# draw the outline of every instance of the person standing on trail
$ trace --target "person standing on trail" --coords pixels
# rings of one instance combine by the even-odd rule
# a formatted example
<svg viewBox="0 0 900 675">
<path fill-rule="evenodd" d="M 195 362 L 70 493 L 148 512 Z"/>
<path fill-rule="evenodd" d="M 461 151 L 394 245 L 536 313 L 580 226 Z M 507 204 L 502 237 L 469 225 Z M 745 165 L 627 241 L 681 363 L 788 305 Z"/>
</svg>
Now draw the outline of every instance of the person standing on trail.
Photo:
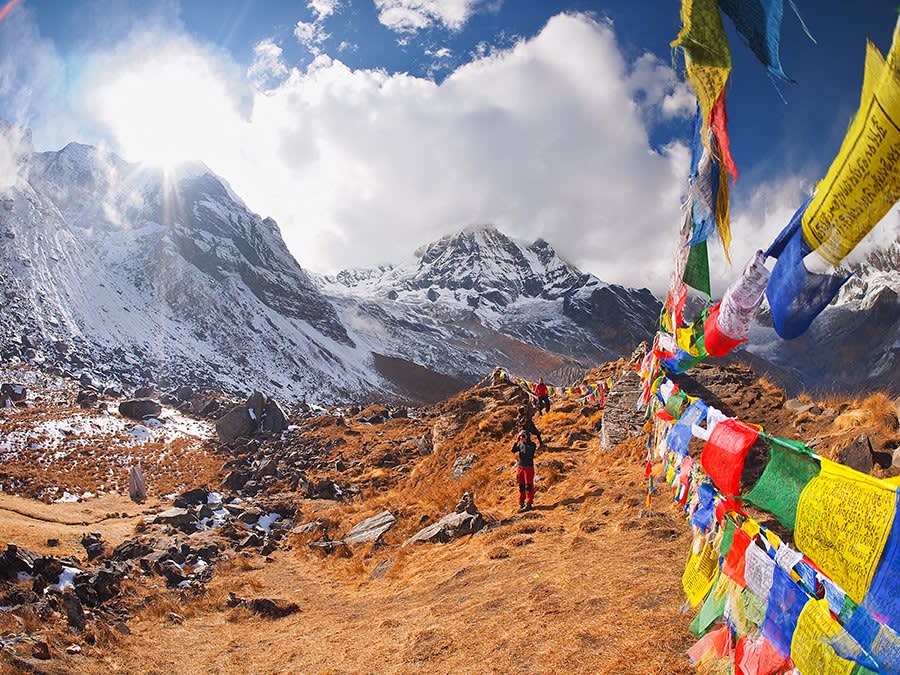
<svg viewBox="0 0 900 675">
<path fill-rule="evenodd" d="M 527 511 L 532 509 L 534 494 L 534 457 L 536 446 L 531 440 L 527 432 L 523 430 L 519 432 L 515 443 L 512 448 L 512 452 L 517 454 L 517 481 L 519 489 L 519 511 Z"/>
<path fill-rule="evenodd" d="M 550 401 L 548 388 L 541 377 L 534 388 L 534 394 L 537 399 L 537 411 L 542 414 L 550 411 Z"/>
<path fill-rule="evenodd" d="M 529 435 L 533 435 L 537 437 L 539 446 L 543 446 L 543 443 L 541 433 L 537 428 L 534 423 L 531 411 L 529 406 L 522 406 L 519 410 L 519 416 L 517 424 L 518 429 L 525 432 Z"/>
</svg>

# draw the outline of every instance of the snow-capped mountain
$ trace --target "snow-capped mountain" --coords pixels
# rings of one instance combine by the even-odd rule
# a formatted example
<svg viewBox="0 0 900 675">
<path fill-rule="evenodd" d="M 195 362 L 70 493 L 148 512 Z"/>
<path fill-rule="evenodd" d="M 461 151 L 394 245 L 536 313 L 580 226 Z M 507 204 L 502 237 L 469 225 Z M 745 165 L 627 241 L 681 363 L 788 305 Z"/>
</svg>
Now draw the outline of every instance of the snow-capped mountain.
<svg viewBox="0 0 900 675">
<path fill-rule="evenodd" d="M 67 363 L 85 363 L 93 373 L 132 382 L 193 383 L 235 390 L 257 387 L 282 395 L 326 399 L 361 391 L 371 375 L 362 354 L 346 333 L 333 308 L 286 249 L 275 222 L 250 212 L 225 183 L 200 164 L 186 166 L 171 175 L 127 162 L 88 146 L 71 144 L 56 152 L 23 155 L 21 180 L 4 191 L 0 213 L 0 234 L 4 242 L 0 263 L 5 301 L 0 326 L 4 343 L 25 343 L 68 354 Z"/>
<path fill-rule="evenodd" d="M 897 390 L 900 382 L 900 238 L 889 247 L 873 252 L 865 261 L 852 267 L 853 275 L 843 287 L 838 296 L 814 321 L 807 332 L 794 340 L 787 341 L 779 339 L 771 325 L 771 318 L 766 310 L 760 313 L 756 326 L 752 329 L 747 351 L 770 362 L 790 373 L 794 389 L 852 391 L 861 387 Z"/>
<path fill-rule="evenodd" d="M 332 278 L 311 278 L 287 250 L 275 221 L 253 214 L 225 182 L 200 163 L 187 164 L 170 173 L 122 160 L 111 153 L 73 143 L 56 152 L 33 153 L 25 142 L 18 157 L 19 178 L 0 190 L 0 270 L 3 310 L 0 314 L 0 353 L 88 371 L 98 379 L 165 386 L 187 383 L 237 392 L 257 388 L 285 398 L 324 401 L 391 394 L 430 401 L 472 384 L 497 364 L 529 376 L 549 376 L 563 368 L 581 368 L 626 352 L 650 333 L 660 306 L 650 293 L 608 285 L 562 261 L 547 242 L 517 243 L 491 227 L 471 228 L 423 247 L 414 265 L 342 273 Z"/>
<path fill-rule="evenodd" d="M 550 244 L 540 239 L 532 243 L 518 242 L 489 225 L 470 227 L 418 249 L 414 263 L 367 270 L 353 270 L 317 278 L 322 292 L 331 299 L 354 340 L 366 343 L 373 352 L 385 353 L 466 379 L 484 373 L 497 363 L 530 377 L 569 366 L 582 367 L 630 353 L 636 343 L 652 336 L 661 304 L 650 292 L 609 285 L 561 260 Z"/>
</svg>

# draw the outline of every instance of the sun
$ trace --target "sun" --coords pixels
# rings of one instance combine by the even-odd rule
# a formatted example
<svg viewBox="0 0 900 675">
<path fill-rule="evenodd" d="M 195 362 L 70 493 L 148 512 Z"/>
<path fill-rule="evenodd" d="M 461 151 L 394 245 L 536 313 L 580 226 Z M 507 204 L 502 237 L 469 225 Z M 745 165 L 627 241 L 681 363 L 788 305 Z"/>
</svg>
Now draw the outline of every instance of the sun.
<svg viewBox="0 0 900 675">
<path fill-rule="evenodd" d="M 205 160 L 217 144 L 230 142 L 223 120 L 230 119 L 233 102 L 221 77 L 213 71 L 207 60 L 189 52 L 165 52 L 158 55 L 150 55 L 146 61 L 112 70 L 107 77 L 96 84 L 90 96 L 95 115 L 112 133 L 121 152 L 127 159 L 170 170 L 178 163 L 189 160 Z"/>
</svg>

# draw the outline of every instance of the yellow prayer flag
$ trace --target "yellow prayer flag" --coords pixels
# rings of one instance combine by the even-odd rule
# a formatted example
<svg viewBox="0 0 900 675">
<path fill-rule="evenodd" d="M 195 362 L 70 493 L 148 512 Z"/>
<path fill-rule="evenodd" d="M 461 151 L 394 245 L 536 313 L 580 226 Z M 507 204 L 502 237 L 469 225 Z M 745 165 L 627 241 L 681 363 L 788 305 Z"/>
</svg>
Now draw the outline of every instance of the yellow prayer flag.
<svg viewBox="0 0 900 675">
<path fill-rule="evenodd" d="M 831 646 L 832 639 L 841 632 L 842 628 L 829 614 L 827 601 L 810 599 L 801 610 L 791 642 L 790 655 L 797 669 L 802 673 L 814 673 L 822 675 L 849 675 L 853 670 L 855 663 L 839 657 Z"/>
<path fill-rule="evenodd" d="M 855 602 L 861 603 L 874 575 L 891 529 L 895 514 L 896 489 L 885 482 L 821 457 L 821 472 L 803 488 L 798 504 L 795 531 L 795 544 L 848 594 Z"/>
<path fill-rule="evenodd" d="M 720 161 L 720 170 L 719 185 L 716 197 L 716 216 L 717 230 L 721 240 L 726 260 L 731 264 L 730 252 L 729 250 L 731 238 L 730 221 L 730 186 L 728 174 L 728 169 L 723 161 Z"/>
<path fill-rule="evenodd" d="M 683 0 L 681 10 L 682 28 L 675 40 L 671 43 L 671 47 L 682 47 L 685 54 L 686 74 L 694 89 L 701 109 L 702 119 L 702 132 L 701 137 L 705 146 L 711 151 L 707 134 L 712 109 L 724 88 L 731 70 L 732 64 L 730 51 L 720 12 L 716 0 Z"/>
<path fill-rule="evenodd" d="M 708 541 L 698 555 L 692 551 L 682 577 L 682 585 L 690 605 L 695 608 L 706 596 L 713 585 L 718 568 L 718 554 L 712 545 Z"/>
<path fill-rule="evenodd" d="M 887 62 L 872 43 L 868 43 L 860 105 L 836 157 L 824 178 L 817 184 L 815 195 L 804 215 L 802 224 L 805 241 L 830 263 L 837 265 L 884 216 L 900 198 L 900 20 L 898 20 Z"/>
</svg>

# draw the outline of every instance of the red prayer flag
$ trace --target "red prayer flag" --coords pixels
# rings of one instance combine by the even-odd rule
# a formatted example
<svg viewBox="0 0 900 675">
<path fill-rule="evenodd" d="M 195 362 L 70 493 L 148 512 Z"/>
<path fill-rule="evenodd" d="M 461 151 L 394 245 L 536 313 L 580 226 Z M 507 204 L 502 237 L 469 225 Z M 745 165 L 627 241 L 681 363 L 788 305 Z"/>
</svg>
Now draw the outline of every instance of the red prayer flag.
<svg viewBox="0 0 900 675">
<path fill-rule="evenodd" d="M 715 427 L 701 454 L 701 464 L 703 468 L 723 494 L 728 497 L 734 497 L 740 494 L 740 481 L 746 456 L 750 448 L 758 439 L 759 429 L 736 419 L 729 418 L 718 423 Z"/>
</svg>

